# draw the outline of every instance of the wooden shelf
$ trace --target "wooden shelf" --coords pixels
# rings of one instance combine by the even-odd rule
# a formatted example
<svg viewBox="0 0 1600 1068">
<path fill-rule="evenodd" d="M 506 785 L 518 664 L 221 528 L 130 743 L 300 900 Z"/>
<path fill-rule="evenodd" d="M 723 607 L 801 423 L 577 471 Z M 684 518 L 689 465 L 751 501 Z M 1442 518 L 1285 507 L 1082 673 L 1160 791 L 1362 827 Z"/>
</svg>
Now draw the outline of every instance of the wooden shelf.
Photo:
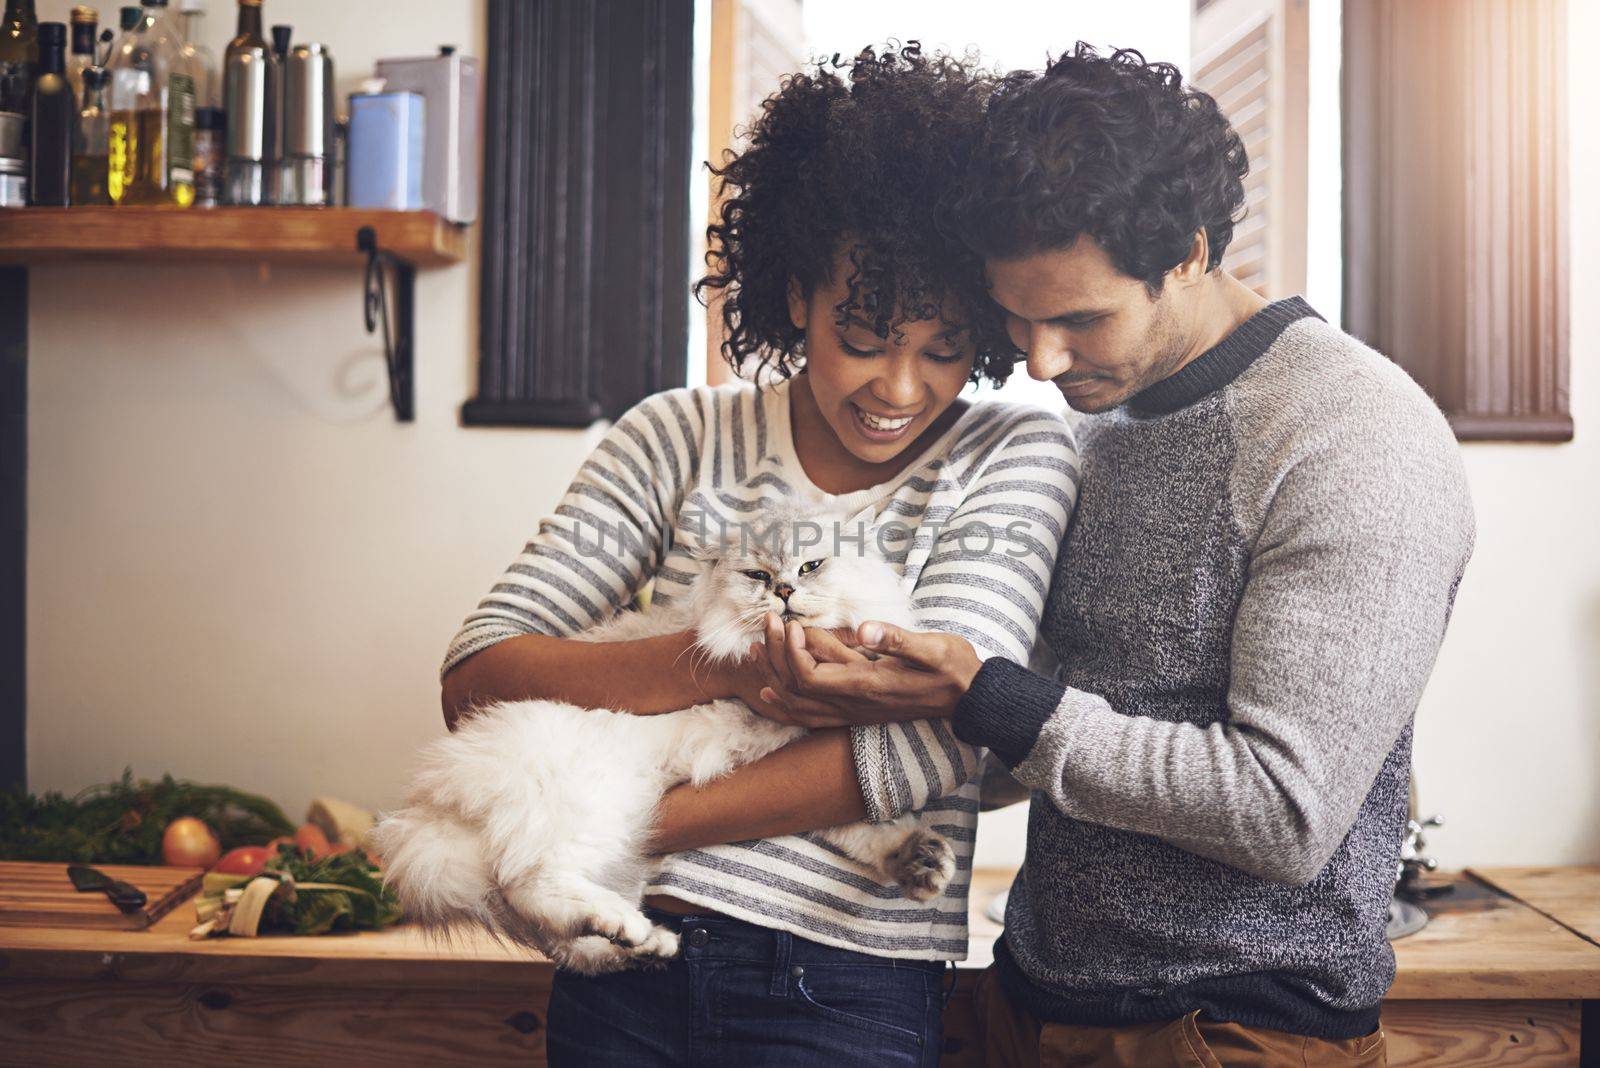
<svg viewBox="0 0 1600 1068">
<path fill-rule="evenodd" d="M 198 259 L 354 265 L 363 263 L 367 256 L 357 248 L 356 233 L 363 227 L 373 228 L 380 250 L 419 267 L 444 266 L 465 258 L 466 231 L 429 212 L 402 212 L 362 209 L 289 207 L 267 208 L 231 207 L 208 208 L 86 206 L 82 207 L 0 209 L 0 264 L 92 259 Z"/>
</svg>

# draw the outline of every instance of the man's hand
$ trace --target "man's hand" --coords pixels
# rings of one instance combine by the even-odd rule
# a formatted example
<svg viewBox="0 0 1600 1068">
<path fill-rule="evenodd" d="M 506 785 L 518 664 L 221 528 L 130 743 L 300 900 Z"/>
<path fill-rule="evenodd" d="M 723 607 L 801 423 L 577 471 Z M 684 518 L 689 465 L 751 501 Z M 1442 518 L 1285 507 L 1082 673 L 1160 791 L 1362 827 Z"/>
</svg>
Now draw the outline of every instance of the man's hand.
<svg viewBox="0 0 1600 1068">
<path fill-rule="evenodd" d="M 764 708 L 755 709 L 770 718 L 811 728 L 846 726 L 949 717 L 982 664 L 970 644 L 960 637 L 937 632 L 914 632 L 874 620 L 862 624 L 853 637 L 842 640 L 837 633 L 790 623 L 786 629 L 775 615 L 767 615 L 765 656 L 761 663 L 767 682 L 757 695 Z"/>
<path fill-rule="evenodd" d="M 762 692 L 777 680 L 769 666 L 765 641 L 759 640 L 752 643 L 744 657 L 738 661 L 723 662 L 713 669 L 705 687 L 709 698 L 738 698 L 758 714 L 782 722 L 793 722 L 785 713 L 783 708 L 763 698 Z M 821 631 L 817 633 L 834 639 L 836 643 L 854 642 L 856 638 L 854 628 L 842 628 L 832 631 Z"/>
</svg>

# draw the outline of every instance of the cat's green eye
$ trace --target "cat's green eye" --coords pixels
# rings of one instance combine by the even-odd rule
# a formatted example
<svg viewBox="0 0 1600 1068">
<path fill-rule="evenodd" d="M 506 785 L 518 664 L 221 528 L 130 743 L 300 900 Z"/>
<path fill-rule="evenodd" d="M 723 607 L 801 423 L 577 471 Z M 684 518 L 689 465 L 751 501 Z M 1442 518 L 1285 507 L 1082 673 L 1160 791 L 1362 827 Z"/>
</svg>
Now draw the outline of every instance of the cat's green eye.
<svg viewBox="0 0 1600 1068">
<path fill-rule="evenodd" d="M 798 575 L 805 575 L 815 570 L 821 566 L 823 562 L 822 560 L 814 560 L 802 564 L 798 571 Z"/>
<path fill-rule="evenodd" d="M 765 583 L 769 583 L 771 577 L 768 572 L 760 570 L 745 570 L 740 573 L 749 578 Z"/>
</svg>

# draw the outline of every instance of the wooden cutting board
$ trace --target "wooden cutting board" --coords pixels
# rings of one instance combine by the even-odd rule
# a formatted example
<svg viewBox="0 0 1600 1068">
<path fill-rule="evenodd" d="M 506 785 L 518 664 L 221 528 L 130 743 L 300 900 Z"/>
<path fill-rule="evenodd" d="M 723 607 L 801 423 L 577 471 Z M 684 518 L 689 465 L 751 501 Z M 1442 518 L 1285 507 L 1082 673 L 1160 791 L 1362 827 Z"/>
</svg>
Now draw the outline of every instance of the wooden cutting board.
<svg viewBox="0 0 1600 1068">
<path fill-rule="evenodd" d="M 135 912 L 122 913 L 102 892 L 78 892 L 67 875 L 68 864 L 0 861 L 0 926 L 50 926 L 88 929 L 141 930 L 199 891 L 204 873 L 203 869 L 128 865 L 91 865 L 113 879 L 125 881 L 144 891 L 149 899 L 145 907 Z"/>
</svg>

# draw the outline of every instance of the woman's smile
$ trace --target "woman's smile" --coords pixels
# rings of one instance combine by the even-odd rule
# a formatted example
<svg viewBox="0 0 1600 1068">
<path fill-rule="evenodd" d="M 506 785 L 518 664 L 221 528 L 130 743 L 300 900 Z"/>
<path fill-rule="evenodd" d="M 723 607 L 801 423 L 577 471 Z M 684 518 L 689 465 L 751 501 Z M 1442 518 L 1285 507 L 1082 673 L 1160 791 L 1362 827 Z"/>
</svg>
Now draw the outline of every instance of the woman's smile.
<svg viewBox="0 0 1600 1068">
<path fill-rule="evenodd" d="M 856 430 L 861 436 L 874 443 L 888 443 L 898 441 L 909 433 L 919 413 L 895 417 L 880 415 L 863 408 L 854 402 L 849 402 L 849 407 L 853 416 L 852 423 Z"/>
</svg>

